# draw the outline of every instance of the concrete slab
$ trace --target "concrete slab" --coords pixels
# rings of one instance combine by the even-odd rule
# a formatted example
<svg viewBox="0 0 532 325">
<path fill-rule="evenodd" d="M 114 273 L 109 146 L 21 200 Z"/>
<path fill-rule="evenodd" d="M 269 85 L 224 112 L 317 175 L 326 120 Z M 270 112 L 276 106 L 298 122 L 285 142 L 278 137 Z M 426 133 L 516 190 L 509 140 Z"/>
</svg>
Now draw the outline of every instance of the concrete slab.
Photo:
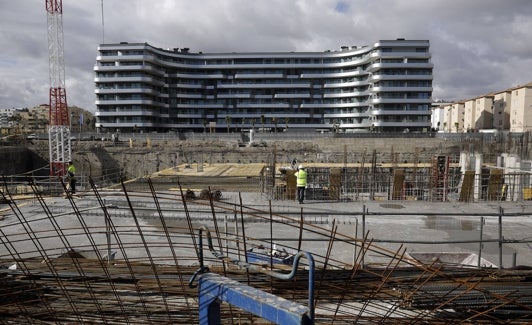
<svg viewBox="0 0 532 325">
<path fill-rule="evenodd" d="M 223 164 L 203 164 L 203 168 L 198 168 L 197 162 L 192 164 L 182 164 L 175 168 L 170 168 L 154 174 L 155 177 L 176 176 L 187 176 L 210 177 L 226 176 L 229 177 L 258 177 L 266 164 L 262 163 L 238 164 L 234 163 L 234 164 L 229 163 Z"/>
</svg>

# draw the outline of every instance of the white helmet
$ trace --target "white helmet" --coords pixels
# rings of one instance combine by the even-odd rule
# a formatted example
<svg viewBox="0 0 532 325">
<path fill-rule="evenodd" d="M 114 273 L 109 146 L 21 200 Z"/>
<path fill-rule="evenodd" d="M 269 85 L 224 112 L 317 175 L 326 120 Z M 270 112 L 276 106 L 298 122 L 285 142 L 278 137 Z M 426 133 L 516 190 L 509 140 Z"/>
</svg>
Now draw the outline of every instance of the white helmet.
<svg viewBox="0 0 532 325">
<path fill-rule="evenodd" d="M 304 166 L 303 165 L 299 165 L 298 168 L 299 169 L 304 169 Z"/>
</svg>

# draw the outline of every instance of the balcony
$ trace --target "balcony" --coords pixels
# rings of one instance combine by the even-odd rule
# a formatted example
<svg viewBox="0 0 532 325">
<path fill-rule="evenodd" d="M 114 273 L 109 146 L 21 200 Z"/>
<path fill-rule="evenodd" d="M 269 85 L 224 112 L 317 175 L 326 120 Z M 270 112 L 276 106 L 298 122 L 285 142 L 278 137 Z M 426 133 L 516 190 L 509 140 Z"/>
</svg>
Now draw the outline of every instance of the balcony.
<svg viewBox="0 0 532 325">
<path fill-rule="evenodd" d="M 431 111 L 427 110 L 426 111 L 420 110 L 388 110 L 376 109 L 372 109 L 370 112 L 371 115 L 378 116 L 402 116 L 409 115 L 407 116 L 413 115 L 417 116 L 421 115 L 425 115 L 429 116 L 431 115 Z"/>
<path fill-rule="evenodd" d="M 150 106 L 165 107 L 169 107 L 169 105 L 165 103 L 157 102 L 152 100 L 142 99 L 127 99 L 122 100 L 118 99 L 110 99 L 106 100 L 96 100 L 95 103 L 97 105 L 139 105 Z"/>
<path fill-rule="evenodd" d="M 154 110 L 119 110 L 117 111 L 96 111 L 95 114 L 96 117 L 118 117 L 139 116 L 159 116 L 159 112 Z"/>
<path fill-rule="evenodd" d="M 286 94 L 286 93 L 284 94 L 275 94 L 274 98 L 278 99 L 282 99 L 299 98 L 309 98 L 311 97 L 309 93 L 290 93 Z"/>
<path fill-rule="evenodd" d="M 257 74 L 251 73 L 238 73 L 234 75 L 234 79 L 280 79 L 284 77 L 285 76 L 281 73 L 272 74 L 256 73 Z M 258 66 L 262 68 L 262 65 Z"/>
<path fill-rule="evenodd" d="M 251 94 L 249 93 L 238 93 L 230 94 L 218 93 L 216 97 L 220 99 L 247 99 L 251 98 Z"/>
<path fill-rule="evenodd" d="M 369 96 L 369 91 L 365 91 L 363 92 L 349 92 L 331 93 L 327 93 L 323 94 L 323 98 L 339 98 L 356 97 L 360 97 Z"/>
<path fill-rule="evenodd" d="M 433 80 L 433 75 L 425 75 L 427 74 L 421 75 L 417 75 L 397 74 L 393 75 L 389 74 L 372 74 L 368 79 L 368 81 L 375 82 L 381 80 L 400 80 L 398 81 L 407 80 Z"/>
<path fill-rule="evenodd" d="M 399 86 L 401 87 L 393 86 L 380 86 L 371 88 L 371 93 L 380 92 L 432 92 L 434 88 L 430 87 L 410 86 Z"/>
<path fill-rule="evenodd" d="M 144 88 L 100 88 L 102 89 L 97 89 L 95 90 L 95 94 L 144 94 L 155 95 L 159 95 L 161 94 L 157 91 L 152 89 Z"/>
<path fill-rule="evenodd" d="M 416 128 L 422 127 L 420 128 L 426 127 L 430 129 L 431 125 L 430 121 L 426 122 L 417 122 L 405 120 L 401 120 L 403 121 L 386 121 L 388 122 L 380 121 L 373 121 L 372 124 L 376 127 L 418 127 Z"/>
<path fill-rule="evenodd" d="M 217 88 L 220 89 L 260 89 L 287 88 L 291 89 L 296 88 L 310 88 L 311 84 L 308 82 L 304 82 L 302 83 L 265 83 L 243 84 L 218 84 Z"/>
<path fill-rule="evenodd" d="M 391 104 L 396 103 L 400 104 L 404 103 L 405 104 L 409 103 L 418 104 L 429 104 L 433 101 L 429 98 L 405 98 L 402 97 L 398 98 L 371 98 L 369 99 L 369 103 L 374 104 L 387 104 L 387 103 Z"/>
<path fill-rule="evenodd" d="M 345 72 L 317 73 L 307 73 L 301 74 L 301 79 L 308 78 L 335 78 L 348 77 L 359 76 L 368 74 L 368 72 L 363 70 L 353 70 L 351 71 Z"/>
<path fill-rule="evenodd" d="M 151 84 L 155 85 L 164 86 L 166 85 L 164 81 L 159 80 L 152 77 L 146 76 L 120 76 L 118 77 L 114 76 L 112 77 L 96 77 L 94 80 L 95 83 L 109 83 L 132 82 L 139 82 Z"/>
</svg>

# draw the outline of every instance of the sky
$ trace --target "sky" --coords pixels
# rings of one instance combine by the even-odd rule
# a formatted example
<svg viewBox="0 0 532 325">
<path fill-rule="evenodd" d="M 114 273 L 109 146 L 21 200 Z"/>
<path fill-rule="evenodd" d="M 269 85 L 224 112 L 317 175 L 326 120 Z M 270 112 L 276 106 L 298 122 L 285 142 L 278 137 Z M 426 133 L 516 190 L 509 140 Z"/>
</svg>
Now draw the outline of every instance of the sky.
<svg viewBox="0 0 532 325">
<path fill-rule="evenodd" d="M 532 82 L 532 1 L 528 0 L 150 0 L 63 0 L 63 11 L 65 79 L 68 106 L 73 105 L 95 112 L 94 67 L 99 44 L 120 42 L 147 43 L 160 48 L 190 48 L 190 52 L 238 52 L 313 51 L 340 50 L 341 46 L 354 46 L 371 45 L 380 40 L 401 38 L 429 40 L 434 67 L 433 98 L 451 101 L 466 99 Z M 49 63 L 46 0 L 30 0 L 14 1 L 0 0 L 0 108 L 24 108 L 48 103 L 49 79 Z"/>
</svg>

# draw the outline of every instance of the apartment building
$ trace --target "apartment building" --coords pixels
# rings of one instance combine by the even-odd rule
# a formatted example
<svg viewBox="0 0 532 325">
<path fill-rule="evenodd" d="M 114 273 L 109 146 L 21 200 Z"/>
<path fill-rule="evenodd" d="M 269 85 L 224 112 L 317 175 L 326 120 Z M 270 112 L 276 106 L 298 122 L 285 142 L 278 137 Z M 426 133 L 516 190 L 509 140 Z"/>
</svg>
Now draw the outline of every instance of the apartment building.
<svg viewBox="0 0 532 325">
<path fill-rule="evenodd" d="M 463 130 L 465 110 L 465 102 L 456 102 L 443 106 L 444 113 L 444 117 L 443 128 L 439 128 L 444 132 L 452 133 L 459 132 Z"/>
<path fill-rule="evenodd" d="M 10 127 L 14 124 L 14 120 L 17 113 L 17 110 L 14 108 L 0 108 L 0 127 L 4 127 L 5 128 Z"/>
<path fill-rule="evenodd" d="M 431 106 L 431 121 L 432 129 L 438 131 L 442 129 L 443 128 L 444 118 L 444 112 L 443 107 L 450 104 L 446 102 L 441 100 L 439 101 L 433 102 Z"/>
<path fill-rule="evenodd" d="M 431 128 L 432 66 L 428 40 L 380 40 L 370 46 L 344 46 L 338 51 L 308 52 L 232 53 L 193 53 L 188 48 L 160 49 L 144 43 L 103 44 L 99 46 L 95 66 L 96 128 L 101 131 L 143 132 L 192 131 L 232 132 L 253 129 L 268 131 L 280 131 L 290 129 L 310 129 L 318 131 L 353 132 L 373 131 L 378 132 L 425 132 Z"/>
<path fill-rule="evenodd" d="M 510 111 L 510 132 L 528 132 L 532 131 L 532 82 L 525 85 L 515 87 L 510 90 L 510 100 L 511 104 Z"/>
<path fill-rule="evenodd" d="M 494 95 L 485 95 L 480 97 L 469 99 L 464 102 L 464 120 L 463 127 L 466 132 L 474 132 L 475 130 L 490 129 L 494 129 L 493 118 L 493 113 L 494 105 L 493 107 Z"/>
<path fill-rule="evenodd" d="M 493 119 L 494 111 L 494 94 L 488 94 L 486 95 L 475 99 L 475 109 L 473 129 L 475 130 L 486 129 L 494 129 L 494 117 Z"/>
<path fill-rule="evenodd" d="M 463 127 L 458 128 L 460 129 L 455 130 L 455 132 L 460 132 L 464 129 L 470 132 L 475 129 L 476 121 L 476 99 L 469 99 L 464 102 L 464 108 L 463 112 L 464 116 Z"/>
<path fill-rule="evenodd" d="M 493 128 L 500 130 L 510 130 L 510 124 L 511 90 L 506 90 L 501 92 L 495 93 L 493 99 Z"/>
<path fill-rule="evenodd" d="M 512 132 L 528 132 L 532 131 L 532 82 L 527 84 L 465 100 L 440 106 L 444 113 L 443 120 L 444 127 L 439 129 L 445 132 L 474 132 L 482 130 L 504 130 Z"/>
</svg>

